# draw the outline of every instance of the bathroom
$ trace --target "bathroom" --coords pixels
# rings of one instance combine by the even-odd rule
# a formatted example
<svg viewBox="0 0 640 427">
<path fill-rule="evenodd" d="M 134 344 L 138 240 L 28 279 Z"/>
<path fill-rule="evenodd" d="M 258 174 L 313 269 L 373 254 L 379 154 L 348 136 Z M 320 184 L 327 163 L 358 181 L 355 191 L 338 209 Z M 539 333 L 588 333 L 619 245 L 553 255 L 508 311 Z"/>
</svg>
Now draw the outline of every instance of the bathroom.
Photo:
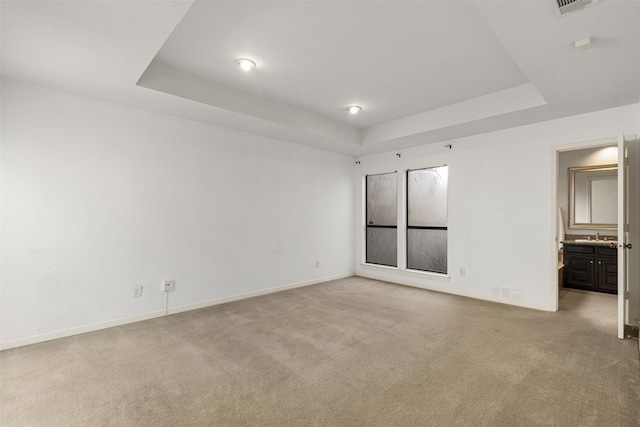
<svg viewBox="0 0 640 427">
<path fill-rule="evenodd" d="M 624 242 L 618 242 L 618 144 L 614 138 L 591 147 L 557 152 L 557 189 L 558 225 L 557 231 L 558 251 L 558 280 L 559 292 L 579 292 L 613 298 L 624 301 L 625 324 L 637 325 L 637 306 L 628 302 L 637 300 L 638 251 L 627 250 L 623 252 L 626 258 L 623 263 L 628 285 L 621 298 L 617 298 L 620 264 L 618 258 L 620 243 L 631 249 L 638 236 L 638 199 L 637 195 L 639 162 L 634 141 L 627 148 L 629 159 L 627 170 L 627 214 L 629 226 Z M 621 311 L 618 303 L 617 311 Z"/>
<path fill-rule="evenodd" d="M 617 294 L 617 176 L 618 148 L 616 144 L 608 146 L 561 152 L 558 159 L 558 198 L 559 279 L 560 286 L 584 290 Z M 596 253 L 606 255 L 604 258 L 596 257 Z"/>
</svg>

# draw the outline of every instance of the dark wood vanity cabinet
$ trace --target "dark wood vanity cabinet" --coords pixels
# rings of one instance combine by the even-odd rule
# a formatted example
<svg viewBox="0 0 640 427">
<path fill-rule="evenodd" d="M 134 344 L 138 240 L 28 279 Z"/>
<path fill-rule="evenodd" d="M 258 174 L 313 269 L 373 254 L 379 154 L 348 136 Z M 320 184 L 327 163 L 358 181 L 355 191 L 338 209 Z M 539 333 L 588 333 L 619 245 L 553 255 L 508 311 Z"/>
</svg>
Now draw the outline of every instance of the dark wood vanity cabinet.
<svg viewBox="0 0 640 427">
<path fill-rule="evenodd" d="M 581 245 L 568 244 L 564 243 L 564 265 L 565 263 L 563 286 L 570 288 L 574 288 L 586 290 L 616 294 L 618 286 L 617 283 L 617 248 L 604 246 L 579 244 Z"/>
</svg>

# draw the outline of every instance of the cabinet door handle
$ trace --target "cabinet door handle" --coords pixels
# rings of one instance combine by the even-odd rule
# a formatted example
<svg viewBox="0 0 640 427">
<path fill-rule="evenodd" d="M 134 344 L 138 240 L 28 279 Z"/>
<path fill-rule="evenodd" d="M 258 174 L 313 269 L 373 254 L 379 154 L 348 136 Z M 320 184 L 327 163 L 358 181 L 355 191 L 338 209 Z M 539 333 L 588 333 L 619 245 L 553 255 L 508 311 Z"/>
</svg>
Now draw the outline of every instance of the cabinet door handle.
<svg viewBox="0 0 640 427">
<path fill-rule="evenodd" d="M 603 262 L 599 261 L 598 264 L 601 265 L 602 263 Z"/>
<path fill-rule="evenodd" d="M 590 261 L 591 264 L 593 264 L 593 261 Z"/>
</svg>

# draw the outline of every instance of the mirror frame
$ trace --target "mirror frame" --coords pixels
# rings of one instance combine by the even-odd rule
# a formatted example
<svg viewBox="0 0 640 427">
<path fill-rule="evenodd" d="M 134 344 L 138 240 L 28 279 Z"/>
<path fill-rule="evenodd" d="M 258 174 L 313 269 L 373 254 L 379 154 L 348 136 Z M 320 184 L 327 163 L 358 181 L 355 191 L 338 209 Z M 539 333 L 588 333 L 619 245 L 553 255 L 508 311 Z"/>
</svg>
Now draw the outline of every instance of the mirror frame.
<svg viewBox="0 0 640 427">
<path fill-rule="evenodd" d="M 568 168 L 568 182 L 569 186 L 568 197 L 569 219 L 569 229 L 576 229 L 601 230 L 618 230 L 618 223 L 575 223 L 575 173 L 592 172 L 597 172 L 609 170 L 613 171 L 617 171 L 619 165 L 615 164 L 611 164 L 609 165 L 590 166 L 580 167 L 572 167 Z"/>
</svg>

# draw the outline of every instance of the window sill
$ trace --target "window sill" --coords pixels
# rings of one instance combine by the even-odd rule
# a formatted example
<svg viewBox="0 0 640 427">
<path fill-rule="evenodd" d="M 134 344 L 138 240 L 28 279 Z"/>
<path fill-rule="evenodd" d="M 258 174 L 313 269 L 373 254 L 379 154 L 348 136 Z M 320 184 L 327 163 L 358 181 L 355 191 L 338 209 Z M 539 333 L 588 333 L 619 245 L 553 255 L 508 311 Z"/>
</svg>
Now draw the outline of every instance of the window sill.
<svg viewBox="0 0 640 427">
<path fill-rule="evenodd" d="M 385 271 L 389 272 L 390 271 L 401 271 L 396 267 L 377 264 L 363 263 L 359 264 L 366 269 L 381 271 Z"/>
<path fill-rule="evenodd" d="M 445 283 L 449 283 L 451 276 L 446 274 L 422 271 L 418 270 L 405 269 L 401 269 L 397 267 L 386 266 L 374 264 L 364 263 L 359 264 L 363 269 L 388 273 L 394 273 L 399 274 L 403 276 L 413 277 L 431 280 Z"/>
</svg>

